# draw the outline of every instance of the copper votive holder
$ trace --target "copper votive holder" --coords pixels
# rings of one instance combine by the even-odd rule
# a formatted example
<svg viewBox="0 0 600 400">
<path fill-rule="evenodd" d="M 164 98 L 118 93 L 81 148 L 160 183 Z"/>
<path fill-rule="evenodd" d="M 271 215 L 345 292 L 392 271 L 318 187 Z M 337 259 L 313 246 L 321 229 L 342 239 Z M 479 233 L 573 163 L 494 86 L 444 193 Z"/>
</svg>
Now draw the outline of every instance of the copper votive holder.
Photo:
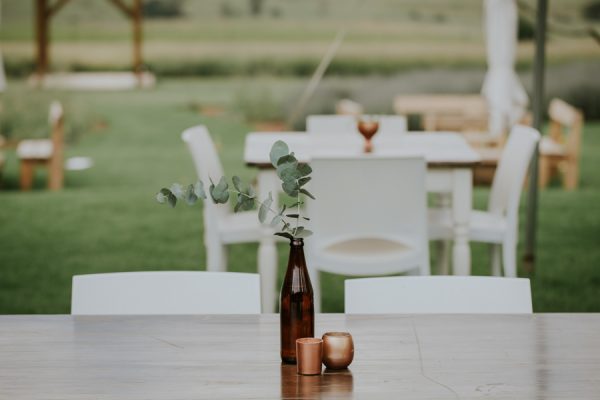
<svg viewBox="0 0 600 400">
<path fill-rule="evenodd" d="M 321 374 L 322 368 L 323 344 L 323 340 L 316 338 L 301 338 L 296 340 L 296 347 L 297 369 L 298 374 L 305 375 L 317 375 Z"/>
<path fill-rule="evenodd" d="M 323 362 L 328 369 L 336 370 L 345 369 L 352 363 L 354 355 L 354 346 L 352 336 L 346 332 L 327 332 L 322 336 L 323 344 Z"/>
</svg>

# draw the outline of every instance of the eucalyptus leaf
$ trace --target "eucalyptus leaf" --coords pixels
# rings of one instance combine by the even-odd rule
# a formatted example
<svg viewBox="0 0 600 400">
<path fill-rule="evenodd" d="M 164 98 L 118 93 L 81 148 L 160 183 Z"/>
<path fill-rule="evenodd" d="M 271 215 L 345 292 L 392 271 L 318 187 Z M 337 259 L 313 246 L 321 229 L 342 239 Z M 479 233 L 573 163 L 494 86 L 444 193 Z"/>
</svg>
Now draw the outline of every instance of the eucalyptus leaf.
<svg viewBox="0 0 600 400">
<path fill-rule="evenodd" d="M 250 210 L 254 208 L 254 198 L 243 197 L 241 203 L 241 208 L 246 211 Z"/>
<path fill-rule="evenodd" d="M 293 152 L 291 153 L 283 156 L 278 159 L 276 167 L 282 165 L 286 164 L 290 164 L 295 166 L 293 167 L 298 167 L 298 162 L 296 158 L 294 153 Z"/>
<path fill-rule="evenodd" d="M 260 222 L 263 223 L 265 222 L 267 216 L 273 201 L 272 195 L 269 191 L 269 196 L 268 198 L 264 200 L 259 209 L 258 217 Z"/>
<path fill-rule="evenodd" d="M 185 194 L 185 191 L 182 185 L 178 183 L 173 183 L 170 188 L 170 190 L 173 195 L 179 199 L 183 198 Z"/>
<path fill-rule="evenodd" d="M 213 200 L 217 203 L 226 204 L 229 199 L 229 193 L 228 189 L 229 187 L 227 181 L 225 177 L 221 177 L 219 183 L 215 186 L 211 183 L 210 192 L 211 196 Z"/>
<path fill-rule="evenodd" d="M 169 205 L 173 208 L 176 206 L 177 202 L 177 198 L 173 193 L 169 193 L 169 194 L 167 197 L 167 201 Z"/>
<path fill-rule="evenodd" d="M 313 178 L 310 177 L 303 177 L 299 179 L 298 180 L 298 185 L 301 187 L 305 185 L 307 183 Z"/>
<path fill-rule="evenodd" d="M 296 219 L 299 218 L 299 214 L 295 213 L 296 214 L 286 214 L 287 217 L 294 218 Z"/>
<path fill-rule="evenodd" d="M 312 199 L 315 200 L 315 197 L 309 192 L 305 189 L 301 188 L 299 191 Z"/>
<path fill-rule="evenodd" d="M 302 231 L 298 232 L 295 236 L 298 238 L 305 238 L 310 236 L 314 233 L 313 232 L 307 229 L 303 229 Z"/>
<path fill-rule="evenodd" d="M 301 164 L 298 166 L 298 170 L 301 174 L 301 176 L 307 176 L 312 172 L 312 168 L 307 164 Z"/>
<path fill-rule="evenodd" d="M 270 158 L 272 165 L 276 167 L 280 158 L 289 154 L 289 149 L 286 143 L 280 140 L 277 140 L 273 145 L 270 152 Z"/>
<path fill-rule="evenodd" d="M 279 236 L 292 240 L 295 238 L 290 234 L 286 232 L 277 232 L 273 235 Z"/>
<path fill-rule="evenodd" d="M 199 197 L 195 194 L 194 185 L 190 184 L 187 188 L 185 192 L 185 199 L 188 204 L 188 205 L 192 205 L 196 203 Z"/>
<path fill-rule="evenodd" d="M 207 198 L 202 180 L 199 180 L 193 187 L 195 195 L 199 198 L 205 199 Z"/>
<path fill-rule="evenodd" d="M 164 204 L 167 200 L 167 196 L 161 192 L 158 192 L 156 195 L 156 199 L 158 203 Z"/>
<path fill-rule="evenodd" d="M 275 215 L 271 221 L 270 224 L 271 227 L 274 227 L 280 224 L 283 220 L 281 215 Z"/>
<path fill-rule="evenodd" d="M 243 192 L 241 179 L 237 176 L 233 176 L 232 178 L 232 182 L 236 190 L 240 192 Z"/>
<path fill-rule="evenodd" d="M 298 195 L 299 189 L 298 185 L 296 181 L 287 181 L 283 182 L 282 187 L 283 191 L 290 196 L 295 197 Z"/>
</svg>

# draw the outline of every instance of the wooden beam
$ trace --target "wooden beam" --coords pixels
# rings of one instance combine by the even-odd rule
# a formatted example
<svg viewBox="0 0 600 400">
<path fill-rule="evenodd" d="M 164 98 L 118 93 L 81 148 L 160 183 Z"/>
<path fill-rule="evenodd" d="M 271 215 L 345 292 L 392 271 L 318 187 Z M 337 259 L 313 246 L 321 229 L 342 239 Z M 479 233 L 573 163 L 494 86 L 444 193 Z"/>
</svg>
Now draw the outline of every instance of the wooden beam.
<svg viewBox="0 0 600 400">
<path fill-rule="evenodd" d="M 55 15 L 64 5 L 70 1 L 71 0 L 59 0 L 52 6 L 47 7 L 46 12 L 47 17 L 51 17 Z"/>
<path fill-rule="evenodd" d="M 108 0 L 112 3 L 118 8 L 129 18 L 134 18 L 135 9 L 135 5 L 134 7 L 130 7 L 121 0 Z M 137 0 L 134 1 L 137 2 Z"/>
<path fill-rule="evenodd" d="M 36 73 L 41 77 L 47 72 L 48 64 L 48 24 L 49 20 L 48 13 L 47 0 L 36 0 L 35 20 L 36 42 Z"/>
<path fill-rule="evenodd" d="M 142 49 L 142 0 L 134 0 L 132 16 L 133 24 L 133 68 L 135 73 L 140 74 L 143 72 Z"/>
</svg>

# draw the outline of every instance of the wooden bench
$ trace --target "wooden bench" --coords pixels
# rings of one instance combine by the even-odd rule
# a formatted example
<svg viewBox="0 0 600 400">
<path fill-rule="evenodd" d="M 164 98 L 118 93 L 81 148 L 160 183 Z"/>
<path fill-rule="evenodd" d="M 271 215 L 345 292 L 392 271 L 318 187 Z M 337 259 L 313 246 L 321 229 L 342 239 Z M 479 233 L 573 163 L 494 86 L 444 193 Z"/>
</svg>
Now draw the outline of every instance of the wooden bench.
<svg viewBox="0 0 600 400">
<path fill-rule="evenodd" d="M 583 122 L 583 115 L 581 111 L 559 99 L 552 99 L 549 108 L 550 125 L 549 134 L 543 137 L 540 143 L 539 186 L 546 187 L 552 177 L 562 173 L 562 182 L 564 189 L 573 190 L 577 188 L 579 179 L 579 160 Z"/>
<path fill-rule="evenodd" d="M 17 147 L 17 155 L 20 161 L 20 186 L 22 190 L 30 190 L 33 185 L 34 173 L 37 166 L 47 167 L 48 171 L 48 188 L 51 190 L 59 190 L 63 187 L 64 175 L 63 163 L 64 143 L 64 115 L 63 108 L 60 102 L 55 101 L 50 105 L 49 116 L 49 123 L 51 131 L 49 139 L 34 139 L 22 140 Z"/>
<path fill-rule="evenodd" d="M 426 131 L 484 132 L 488 131 L 488 108 L 486 99 L 479 95 L 426 95 L 401 95 L 395 97 L 393 106 L 395 113 L 409 117 L 417 114 L 421 119 L 421 124 L 420 128 Z"/>
</svg>

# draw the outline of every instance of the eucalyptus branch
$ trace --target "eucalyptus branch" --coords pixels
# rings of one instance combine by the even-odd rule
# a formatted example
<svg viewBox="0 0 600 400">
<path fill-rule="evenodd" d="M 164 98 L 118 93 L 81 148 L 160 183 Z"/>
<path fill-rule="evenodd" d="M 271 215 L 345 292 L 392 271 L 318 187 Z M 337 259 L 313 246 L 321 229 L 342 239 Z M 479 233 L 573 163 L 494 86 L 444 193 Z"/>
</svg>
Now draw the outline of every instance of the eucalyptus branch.
<svg viewBox="0 0 600 400">
<path fill-rule="evenodd" d="M 285 194 L 297 201 L 289 207 L 296 207 L 296 214 L 284 214 L 287 207 L 284 203 L 280 211 L 274 210 L 271 206 L 273 201 L 272 194 L 265 200 L 258 200 L 253 188 L 249 185 L 243 184 L 240 178 L 234 175 L 231 179 L 234 189 L 230 189 L 228 181 L 223 175 L 216 184 L 209 178 L 210 184 L 207 195 L 202 181 L 185 186 L 175 183 L 169 188 L 162 188 L 156 195 L 156 200 L 160 203 L 168 203 L 172 208 L 176 206 L 178 200 L 185 200 L 188 205 L 193 205 L 200 199 L 206 200 L 209 196 L 215 204 L 226 204 L 233 198 L 232 194 L 236 194 L 235 212 L 254 209 L 258 205 L 258 218 L 261 223 L 265 223 L 269 213 L 273 214 L 269 224 L 274 227 L 282 223 L 281 231 L 274 234 L 291 239 L 308 237 L 313 233 L 300 224 L 300 219 L 309 220 L 306 216 L 301 215 L 301 193 L 314 200 L 314 196 L 303 187 L 307 183 L 311 180 L 310 175 L 312 169 L 306 164 L 300 164 L 293 154 L 289 152 L 288 146 L 283 141 L 278 141 L 271 147 L 270 158 L 282 183 L 282 188 Z M 291 228 L 292 224 L 291 217 L 296 219 L 295 227 Z"/>
</svg>

